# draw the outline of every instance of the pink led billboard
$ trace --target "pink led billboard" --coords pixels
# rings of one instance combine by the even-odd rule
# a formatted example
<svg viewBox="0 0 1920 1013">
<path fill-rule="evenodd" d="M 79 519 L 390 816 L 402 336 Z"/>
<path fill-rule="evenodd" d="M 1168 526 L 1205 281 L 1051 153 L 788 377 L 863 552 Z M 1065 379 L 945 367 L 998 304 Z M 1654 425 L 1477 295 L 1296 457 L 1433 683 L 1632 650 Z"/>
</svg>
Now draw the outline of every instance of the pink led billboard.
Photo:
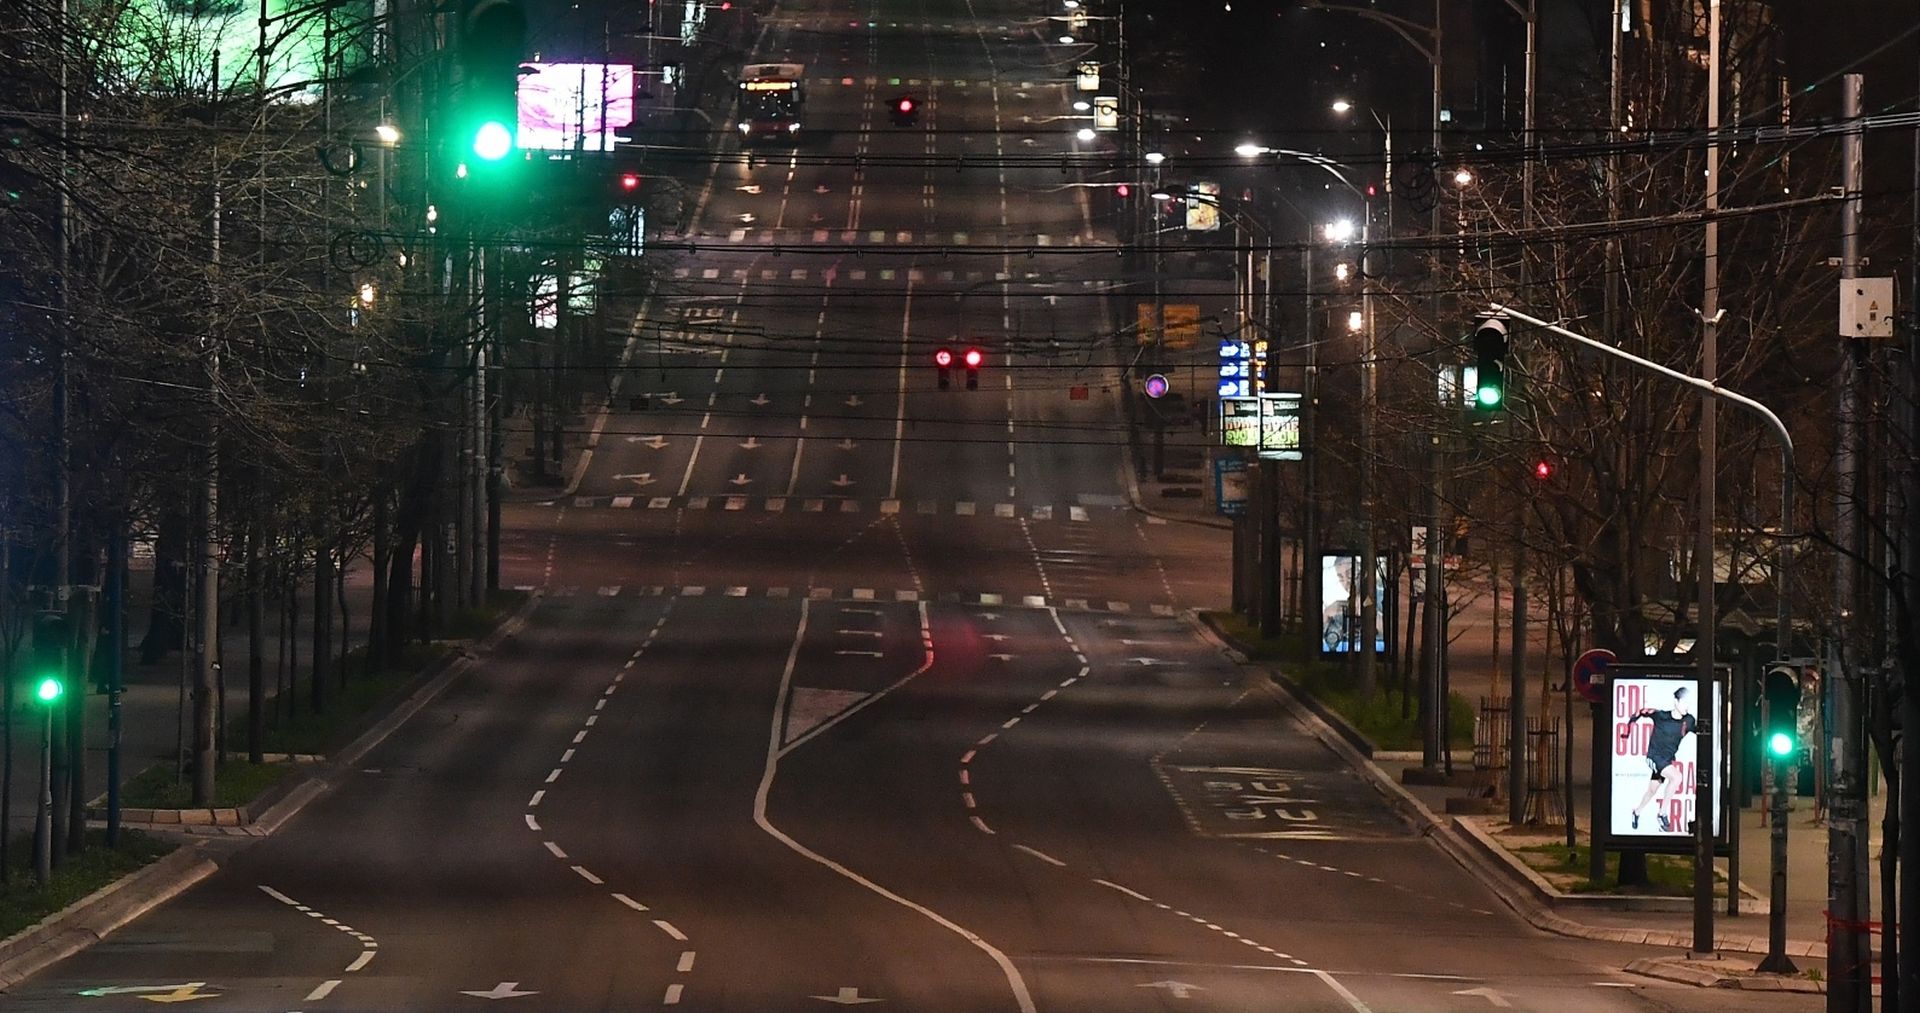
<svg viewBox="0 0 1920 1013">
<path fill-rule="evenodd" d="M 563 63 L 530 63 L 521 78 L 518 91 L 518 146 L 525 149 L 612 151 L 622 129 L 633 123 L 635 76 L 631 65 Z"/>
</svg>

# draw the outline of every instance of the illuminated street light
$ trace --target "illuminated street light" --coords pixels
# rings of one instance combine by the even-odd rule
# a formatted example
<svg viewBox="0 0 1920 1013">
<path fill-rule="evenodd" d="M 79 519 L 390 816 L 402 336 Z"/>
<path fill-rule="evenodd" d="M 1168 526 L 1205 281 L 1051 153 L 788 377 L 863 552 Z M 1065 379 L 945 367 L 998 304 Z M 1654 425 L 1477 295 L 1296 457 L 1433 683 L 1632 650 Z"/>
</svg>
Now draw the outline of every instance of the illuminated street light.
<svg viewBox="0 0 1920 1013">
<path fill-rule="evenodd" d="M 1074 36 L 1063 34 L 1058 38 L 1058 42 L 1063 45 L 1070 45 L 1074 43 Z"/>
<path fill-rule="evenodd" d="M 1268 152 L 1269 148 L 1249 141 L 1238 144 L 1234 149 L 1236 154 L 1244 158 L 1252 158 Z"/>
<path fill-rule="evenodd" d="M 1087 112 L 1092 108 L 1091 103 L 1085 100 L 1075 100 L 1072 104 L 1072 108 L 1078 112 Z"/>
<path fill-rule="evenodd" d="M 1351 268 L 1349 264 L 1343 262 L 1337 264 L 1335 268 L 1335 276 L 1337 281 L 1344 282 L 1349 280 L 1351 273 Z"/>
<path fill-rule="evenodd" d="M 362 306 L 370 306 L 374 303 L 376 295 L 376 288 L 372 282 L 365 282 L 360 285 L 358 293 L 359 301 Z"/>
<path fill-rule="evenodd" d="M 1344 114 L 1352 110 L 1353 106 L 1352 103 L 1344 99 L 1337 99 L 1332 103 L 1331 108 L 1335 113 Z"/>
<path fill-rule="evenodd" d="M 1350 241 L 1355 232 L 1355 224 L 1349 219 L 1341 219 L 1326 224 L 1323 229 L 1323 234 L 1327 240 L 1337 243 L 1344 243 Z"/>
<path fill-rule="evenodd" d="M 1364 314 L 1359 310 L 1353 310 L 1348 313 L 1347 326 L 1349 331 L 1355 333 L 1361 332 L 1364 328 Z"/>
<path fill-rule="evenodd" d="M 1452 178 L 1457 185 L 1464 186 L 1471 185 L 1474 181 L 1473 173 L 1468 169 L 1463 167 L 1457 170 Z"/>
<path fill-rule="evenodd" d="M 1145 161 L 1150 165 L 1157 166 L 1162 164 L 1167 157 L 1164 153 L 1157 151 L 1150 151 L 1144 154 Z"/>
<path fill-rule="evenodd" d="M 392 146 L 398 143 L 401 135 L 397 128 L 387 123 L 380 123 L 375 128 L 375 134 L 382 143 L 388 146 Z"/>
<path fill-rule="evenodd" d="M 1082 128 L 1076 132 L 1077 139 L 1084 142 L 1094 140 L 1096 133 L 1092 128 Z"/>
</svg>

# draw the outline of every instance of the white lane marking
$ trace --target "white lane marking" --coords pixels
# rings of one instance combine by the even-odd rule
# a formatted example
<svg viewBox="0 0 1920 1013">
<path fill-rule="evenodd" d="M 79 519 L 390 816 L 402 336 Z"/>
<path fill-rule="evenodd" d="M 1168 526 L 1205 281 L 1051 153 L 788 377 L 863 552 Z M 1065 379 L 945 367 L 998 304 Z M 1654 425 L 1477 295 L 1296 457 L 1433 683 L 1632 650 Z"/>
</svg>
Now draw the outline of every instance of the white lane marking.
<svg viewBox="0 0 1920 1013">
<path fill-rule="evenodd" d="M 539 806 L 544 797 L 545 789 L 535 790 L 528 803 L 530 808 Z"/>
<path fill-rule="evenodd" d="M 676 968 L 676 972 L 681 973 L 688 973 L 692 971 L 694 966 L 696 953 L 691 950 L 681 952 Z"/>
<path fill-rule="evenodd" d="M 304 1001 L 309 1002 L 319 1001 L 326 998 L 336 988 L 343 982 L 339 979 L 328 979 L 315 988 L 306 996 Z"/>
<path fill-rule="evenodd" d="M 1103 879 L 1094 879 L 1095 883 L 1105 886 L 1144 902 L 1154 903 L 1150 898 L 1119 884 Z"/>
<path fill-rule="evenodd" d="M 975 827 L 984 833 L 991 835 L 996 833 L 978 816 L 976 815 L 969 818 Z"/>
<path fill-rule="evenodd" d="M 910 272 L 907 283 L 904 304 L 902 311 L 901 336 L 899 359 L 896 424 L 887 499 L 897 499 L 901 456 L 905 430 L 907 379 L 909 352 L 909 339 L 914 279 Z"/>
<path fill-rule="evenodd" d="M 786 717 L 784 705 L 774 708 L 770 725 L 765 765 L 754 803 L 754 819 L 763 831 L 796 853 L 892 902 L 915 912 L 966 940 L 987 955 L 1001 969 L 1021 1013 L 1037 1013 L 1037 1008 L 1024 978 L 1007 955 L 975 933 L 927 907 L 890 890 L 832 859 L 811 850 L 773 825 L 767 815 L 768 801 L 783 751 L 780 742 Z M 783 671 L 777 699 L 785 702 L 790 697 L 793 676 L 810 617 L 811 599 L 803 600 L 801 614 Z M 869 701 L 885 696 L 930 666 L 932 654 L 929 650 L 927 662 L 905 679 L 874 694 Z M 926 604 L 921 602 L 923 631 L 927 623 Z M 976 825 L 986 832 L 992 832 L 975 817 Z"/>
<path fill-rule="evenodd" d="M 858 713 L 926 672 L 934 661 L 930 628 L 930 616 L 927 603 L 923 601 L 918 604 L 923 650 L 922 664 L 898 680 L 815 726 L 780 750 L 782 756 Z M 812 599 L 808 599 L 803 604 L 802 628 L 804 628 Z M 790 659 L 789 670 L 793 663 Z"/>
<path fill-rule="evenodd" d="M 549 775 L 544 779 L 544 783 L 550 784 L 555 782 L 561 776 L 561 769 L 557 767 L 550 771 Z"/>
<path fill-rule="evenodd" d="M 604 885 L 604 880 L 594 874 L 589 870 L 582 866 L 578 865 L 573 865 L 572 870 L 593 885 Z"/>
<path fill-rule="evenodd" d="M 568 857 L 564 851 L 554 841 L 544 841 L 543 844 L 556 858 L 564 860 Z"/>
<path fill-rule="evenodd" d="M 348 973 L 361 971 L 375 957 L 376 949 L 369 948 L 364 950 L 345 969 Z"/>
<path fill-rule="evenodd" d="M 1313 969 L 1310 973 L 1317 977 L 1344 1000 L 1355 1013 L 1371 1013 L 1370 1008 L 1329 973 L 1323 970 Z"/>
<path fill-rule="evenodd" d="M 564 764 L 571 762 L 575 754 L 575 749 L 569 748 L 563 752 L 560 762 Z"/>
<path fill-rule="evenodd" d="M 618 901 L 636 911 L 645 912 L 649 910 L 646 906 L 636 901 L 624 893 L 613 893 L 612 896 Z"/>
<path fill-rule="evenodd" d="M 1056 867 L 1065 867 L 1066 863 L 1034 848 L 1025 845 L 1015 844 L 1015 849 L 1026 853 L 1040 860 Z"/>
<path fill-rule="evenodd" d="M 662 1001 L 663 1005 L 674 1005 L 678 1004 L 681 998 L 684 988 L 683 984 L 679 983 L 674 983 L 667 986 Z"/>
<path fill-rule="evenodd" d="M 586 730 L 581 730 L 576 733 L 572 740 L 573 744 L 578 745 L 583 741 L 587 734 Z"/>
<path fill-rule="evenodd" d="M 528 829 L 535 832 L 540 832 L 540 828 L 533 813 L 527 813 L 524 817 Z"/>
<path fill-rule="evenodd" d="M 304 910 L 304 906 L 299 904 L 291 898 L 270 886 L 260 885 L 259 889 L 275 899 L 290 906 Z"/>
<path fill-rule="evenodd" d="M 654 920 L 653 924 L 674 940 L 683 942 L 687 940 L 687 936 L 668 921 L 664 920 Z"/>
</svg>

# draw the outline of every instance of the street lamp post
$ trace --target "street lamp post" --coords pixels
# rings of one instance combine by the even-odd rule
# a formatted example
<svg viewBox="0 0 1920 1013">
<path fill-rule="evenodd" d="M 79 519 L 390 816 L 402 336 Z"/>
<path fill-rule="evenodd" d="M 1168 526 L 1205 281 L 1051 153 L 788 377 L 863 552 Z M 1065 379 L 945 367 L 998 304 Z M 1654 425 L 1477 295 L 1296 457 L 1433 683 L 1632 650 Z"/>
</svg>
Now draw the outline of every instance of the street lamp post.
<svg viewBox="0 0 1920 1013">
<path fill-rule="evenodd" d="M 51 820 L 52 816 L 51 753 L 53 718 L 63 696 L 64 684 L 58 672 L 42 675 L 35 685 L 35 700 L 42 710 L 42 734 L 34 831 L 34 857 L 36 882 L 45 885 L 51 874 Z M 47 623 L 42 629 L 64 628 L 62 623 Z M 74 834 L 84 834 L 84 825 L 73 829 Z"/>
</svg>

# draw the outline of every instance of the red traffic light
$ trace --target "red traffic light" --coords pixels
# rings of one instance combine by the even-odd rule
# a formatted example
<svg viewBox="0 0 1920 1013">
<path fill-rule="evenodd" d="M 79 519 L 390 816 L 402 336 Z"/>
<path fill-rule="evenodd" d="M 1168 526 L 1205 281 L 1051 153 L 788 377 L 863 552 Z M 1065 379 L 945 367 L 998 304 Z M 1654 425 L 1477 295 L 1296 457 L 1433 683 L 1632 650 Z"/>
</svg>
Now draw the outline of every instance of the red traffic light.
<svg viewBox="0 0 1920 1013">
<path fill-rule="evenodd" d="M 964 359 L 965 365 L 970 369 L 977 369 L 981 366 L 984 357 L 982 352 L 977 348 L 970 348 L 965 352 Z"/>
<path fill-rule="evenodd" d="M 935 363 L 939 368 L 944 369 L 950 367 L 953 361 L 953 354 L 950 349 L 942 347 L 936 350 L 933 357 Z"/>
<path fill-rule="evenodd" d="M 1120 183 L 1116 188 L 1116 193 L 1118 197 L 1124 199 L 1130 197 L 1131 191 L 1131 186 L 1126 183 Z"/>
<path fill-rule="evenodd" d="M 1552 477 L 1554 469 L 1552 462 L 1545 459 L 1540 459 L 1533 464 L 1533 474 L 1536 479 L 1544 481 Z"/>
<path fill-rule="evenodd" d="M 640 178 L 638 174 L 629 172 L 621 175 L 619 181 L 620 186 L 623 191 L 630 192 L 637 190 L 640 185 Z"/>
<path fill-rule="evenodd" d="M 904 114 L 911 113 L 914 109 L 915 105 L 914 100 L 909 97 L 901 97 L 897 103 L 897 108 L 900 113 Z"/>
</svg>

